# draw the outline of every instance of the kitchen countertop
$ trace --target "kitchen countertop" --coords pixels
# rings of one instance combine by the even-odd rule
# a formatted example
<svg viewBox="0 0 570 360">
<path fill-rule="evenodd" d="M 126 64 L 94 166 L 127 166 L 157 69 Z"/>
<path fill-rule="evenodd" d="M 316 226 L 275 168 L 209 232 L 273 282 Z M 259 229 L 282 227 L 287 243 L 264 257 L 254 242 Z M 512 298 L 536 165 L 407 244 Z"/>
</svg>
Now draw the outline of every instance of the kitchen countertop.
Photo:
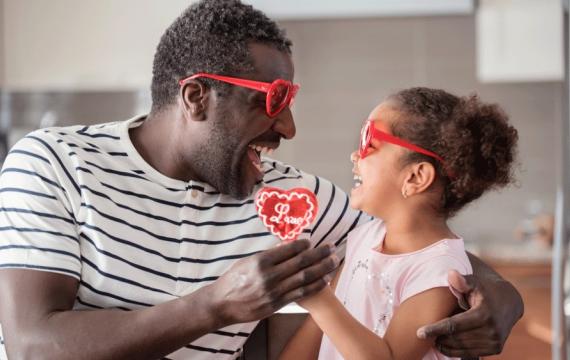
<svg viewBox="0 0 570 360">
<path fill-rule="evenodd" d="M 542 244 L 532 241 L 503 241 L 497 242 L 474 243 L 466 242 L 466 250 L 486 261 L 495 262 L 504 262 L 522 264 L 550 264 L 552 257 L 552 248 L 543 246 Z"/>
</svg>

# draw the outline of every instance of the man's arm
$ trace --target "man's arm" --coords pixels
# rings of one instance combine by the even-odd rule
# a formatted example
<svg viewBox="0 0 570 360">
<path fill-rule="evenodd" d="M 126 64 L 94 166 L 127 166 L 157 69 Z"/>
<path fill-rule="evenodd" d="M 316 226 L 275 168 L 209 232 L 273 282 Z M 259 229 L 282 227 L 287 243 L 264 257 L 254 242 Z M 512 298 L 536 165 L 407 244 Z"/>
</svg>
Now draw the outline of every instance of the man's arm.
<svg viewBox="0 0 570 360">
<path fill-rule="evenodd" d="M 0 322 L 4 331 L 6 349 L 11 360 L 24 359 L 106 359 L 110 358 L 131 359 L 156 359 L 164 356 L 208 333 L 230 324 L 259 320 L 269 315 L 287 303 L 315 293 L 322 289 L 327 283 L 321 278 L 339 265 L 331 256 L 331 247 L 309 248 L 309 241 L 298 241 L 275 248 L 238 261 L 215 282 L 181 298 L 148 308 L 130 311 L 111 310 L 73 311 L 72 307 L 77 293 L 78 281 L 74 278 L 59 274 L 23 269 L 5 269 L 0 272 Z"/>
<path fill-rule="evenodd" d="M 22 269 L 7 269 L 0 271 L 0 317 L 4 333 L 7 352 L 10 359 L 101 359 L 105 358 L 144 359 L 158 358 L 169 353 L 186 344 L 189 340 L 197 338 L 216 328 L 217 322 L 208 299 L 209 289 L 205 287 L 188 296 L 146 309 L 131 311 L 111 310 L 71 311 L 76 296 L 78 281 L 74 278 L 60 274 Z"/>
<path fill-rule="evenodd" d="M 450 285 L 463 294 L 469 304 L 469 310 L 427 326 L 418 329 L 418 338 L 436 338 L 436 346 L 444 355 L 459 357 L 471 357 L 492 355 L 500 353 L 513 326 L 522 316 L 524 312 L 524 304 L 520 295 L 513 285 L 505 280 L 491 268 L 472 254 L 468 254 L 475 275 L 463 276 L 456 272 L 451 272 L 449 276 Z"/>
</svg>

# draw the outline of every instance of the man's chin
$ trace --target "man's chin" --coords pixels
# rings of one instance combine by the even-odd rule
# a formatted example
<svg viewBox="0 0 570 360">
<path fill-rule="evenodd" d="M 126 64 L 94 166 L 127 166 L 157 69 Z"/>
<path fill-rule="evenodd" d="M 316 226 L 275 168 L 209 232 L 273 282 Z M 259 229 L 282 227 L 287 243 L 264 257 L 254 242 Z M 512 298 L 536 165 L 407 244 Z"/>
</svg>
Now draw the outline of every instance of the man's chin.
<svg viewBox="0 0 570 360">
<path fill-rule="evenodd" d="M 253 172 L 249 168 L 242 172 L 242 176 L 239 177 L 238 183 L 234 183 L 233 186 L 229 186 L 234 190 L 229 195 L 237 199 L 244 199 L 250 196 L 253 192 L 257 183 L 263 180 L 263 174 L 259 174 L 257 171 Z"/>
<path fill-rule="evenodd" d="M 240 192 L 235 194 L 234 197 L 237 199 L 241 200 L 246 198 L 250 196 L 254 190 L 255 184 L 250 184 L 252 185 L 245 186 L 242 188 Z"/>
<path fill-rule="evenodd" d="M 227 192 L 222 192 L 222 193 L 238 200 L 242 200 L 247 198 L 252 192 L 253 188 L 252 188 L 248 190 L 232 191 Z"/>
<path fill-rule="evenodd" d="M 251 195 L 254 190 L 256 184 L 260 181 L 258 178 L 263 176 L 253 171 L 251 163 L 247 160 L 246 164 L 240 164 L 242 167 L 238 169 L 234 169 L 225 173 L 225 176 L 220 175 L 220 185 L 218 189 L 222 194 L 227 195 L 239 200 L 245 199 Z M 233 176 L 229 175 L 233 173 Z"/>
<path fill-rule="evenodd" d="M 243 200 L 251 195 L 255 187 L 255 183 L 249 179 L 244 179 L 238 183 L 232 184 L 228 184 L 224 189 L 218 189 L 222 194 L 230 196 L 238 200 Z"/>
</svg>

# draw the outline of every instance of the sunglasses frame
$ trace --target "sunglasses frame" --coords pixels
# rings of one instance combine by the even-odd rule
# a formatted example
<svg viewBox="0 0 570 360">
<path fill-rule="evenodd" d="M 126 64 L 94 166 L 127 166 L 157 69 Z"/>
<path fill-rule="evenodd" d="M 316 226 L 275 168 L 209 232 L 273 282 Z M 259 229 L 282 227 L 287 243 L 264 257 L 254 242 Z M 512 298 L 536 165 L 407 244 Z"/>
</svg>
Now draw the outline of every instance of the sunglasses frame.
<svg viewBox="0 0 570 360">
<path fill-rule="evenodd" d="M 440 161 L 445 168 L 445 162 L 442 157 L 441 157 L 435 153 L 408 142 L 400 138 L 378 129 L 374 125 L 375 119 L 368 119 L 364 125 L 361 131 L 359 147 L 359 157 L 362 159 L 368 155 L 368 151 L 371 145 L 372 139 L 374 139 L 397 145 L 428 156 Z M 368 129 L 367 135 L 364 133 Z"/>
<path fill-rule="evenodd" d="M 219 75 L 204 73 L 198 73 L 178 81 L 180 86 L 184 85 L 187 81 L 199 78 L 208 78 L 228 83 L 234 85 L 266 93 L 266 114 L 272 118 L 276 116 L 287 106 L 291 106 L 291 105 L 296 94 L 300 88 L 300 85 L 294 84 L 290 81 L 282 79 L 277 79 L 270 83 L 238 78 Z M 283 86 L 284 84 L 287 88 L 287 93 L 284 99 L 275 111 L 271 112 L 271 103 L 273 92 L 278 86 Z"/>
</svg>

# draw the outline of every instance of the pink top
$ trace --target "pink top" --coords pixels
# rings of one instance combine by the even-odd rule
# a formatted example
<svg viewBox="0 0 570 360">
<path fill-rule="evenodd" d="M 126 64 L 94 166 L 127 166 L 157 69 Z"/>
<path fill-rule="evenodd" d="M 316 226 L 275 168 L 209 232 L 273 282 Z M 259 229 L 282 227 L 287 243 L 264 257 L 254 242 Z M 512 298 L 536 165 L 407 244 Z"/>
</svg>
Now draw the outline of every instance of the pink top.
<svg viewBox="0 0 570 360">
<path fill-rule="evenodd" d="M 374 249 L 380 247 L 385 237 L 385 226 L 381 220 L 373 220 L 354 229 L 348 236 L 345 264 L 336 289 L 336 296 L 356 319 L 372 331 L 382 337 L 385 333 L 393 314 L 405 300 L 426 290 L 437 287 L 448 287 L 448 271 L 453 269 L 462 274 L 472 274 L 472 268 L 465 251 L 463 239 L 443 239 L 423 249 L 410 253 L 394 255 L 383 254 Z M 324 334 L 319 354 L 319 360 L 343 359 L 328 337 Z M 424 355 L 423 360 L 450 359 L 432 348 Z"/>
</svg>

